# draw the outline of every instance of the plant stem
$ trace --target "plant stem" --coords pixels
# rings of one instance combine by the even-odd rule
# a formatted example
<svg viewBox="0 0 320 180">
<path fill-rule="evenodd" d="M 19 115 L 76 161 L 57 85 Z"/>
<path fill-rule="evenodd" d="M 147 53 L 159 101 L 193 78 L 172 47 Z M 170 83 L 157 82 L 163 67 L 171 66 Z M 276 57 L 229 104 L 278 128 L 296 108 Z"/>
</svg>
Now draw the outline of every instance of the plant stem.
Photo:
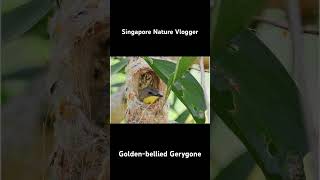
<svg viewBox="0 0 320 180">
<path fill-rule="evenodd" d="M 207 91 L 205 80 L 204 62 L 203 62 L 204 60 L 203 59 L 205 58 L 201 57 L 200 58 L 200 65 L 201 79 L 201 83 L 203 90 L 206 104 L 207 108 L 207 118 L 210 123 L 210 107 L 208 99 L 209 99 L 207 93 L 206 89 Z"/>
<path fill-rule="evenodd" d="M 317 71 L 317 69 L 309 69 L 306 63 L 310 61 L 304 61 L 304 45 L 303 35 L 300 12 L 299 1 L 297 0 L 288 0 L 287 2 L 288 8 L 289 28 L 292 41 L 293 65 L 293 76 L 296 82 L 301 93 L 301 99 L 304 116 L 304 121 L 307 132 L 308 142 L 312 152 L 315 159 L 313 162 L 316 171 L 318 168 L 318 161 L 316 160 L 317 152 L 317 145 L 318 141 L 317 132 L 317 127 L 315 123 L 317 122 L 316 116 L 317 110 L 317 99 L 313 96 L 316 95 L 316 97 L 318 93 L 316 90 L 316 82 L 312 82 L 317 78 L 311 77 L 311 78 L 306 75 L 316 75 L 315 71 L 311 73 L 309 71 L 313 70 Z"/>
</svg>

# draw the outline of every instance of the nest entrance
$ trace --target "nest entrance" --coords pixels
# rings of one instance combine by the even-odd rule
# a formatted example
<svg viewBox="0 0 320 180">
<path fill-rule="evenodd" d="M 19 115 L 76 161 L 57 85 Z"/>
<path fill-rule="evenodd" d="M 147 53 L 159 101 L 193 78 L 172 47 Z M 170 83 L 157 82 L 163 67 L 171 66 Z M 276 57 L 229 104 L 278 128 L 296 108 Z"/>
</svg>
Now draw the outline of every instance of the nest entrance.
<svg viewBox="0 0 320 180">
<path fill-rule="evenodd" d="M 140 72 L 136 73 L 134 79 L 136 79 L 138 80 L 137 84 L 137 88 L 136 88 L 138 92 L 137 91 L 138 96 L 137 96 L 138 98 L 140 94 L 143 89 L 147 87 L 151 87 L 157 89 L 159 89 L 160 85 L 160 81 L 159 77 L 155 74 L 155 72 L 149 69 L 144 69 Z"/>
</svg>

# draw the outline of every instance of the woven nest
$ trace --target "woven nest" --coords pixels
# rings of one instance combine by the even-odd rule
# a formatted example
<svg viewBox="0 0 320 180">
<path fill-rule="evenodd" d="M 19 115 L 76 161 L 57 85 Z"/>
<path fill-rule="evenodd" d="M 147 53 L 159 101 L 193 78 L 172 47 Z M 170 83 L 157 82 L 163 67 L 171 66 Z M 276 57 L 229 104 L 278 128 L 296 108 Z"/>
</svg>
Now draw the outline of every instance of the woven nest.
<svg viewBox="0 0 320 180">
<path fill-rule="evenodd" d="M 107 76 L 109 73 L 109 64 L 107 48 L 109 37 L 109 16 L 108 12 L 109 6 L 108 0 L 62 0 L 60 8 L 56 9 L 55 14 L 50 21 L 49 26 L 50 37 L 54 45 L 52 49 L 48 84 L 49 88 L 54 83 L 58 84 L 59 93 L 54 94 L 54 104 L 58 104 L 61 97 L 77 95 L 80 99 L 81 103 L 81 107 L 84 112 L 89 118 L 101 124 L 105 124 L 105 119 L 108 114 L 109 98 L 107 91 L 109 80 Z"/>
<path fill-rule="evenodd" d="M 77 179 L 88 179 L 97 180 L 100 175 L 108 168 L 103 161 L 109 158 L 109 126 L 103 123 L 108 113 L 107 109 L 109 102 L 105 87 L 109 87 L 107 75 L 108 73 L 107 49 L 106 45 L 109 38 L 109 30 L 108 0 L 62 0 L 60 8 L 56 10 L 54 17 L 51 20 L 49 29 L 51 38 L 53 44 L 48 82 L 50 87 L 50 92 L 55 115 L 55 149 L 50 164 L 53 169 L 53 175 L 58 179 L 72 180 Z"/>
<path fill-rule="evenodd" d="M 158 89 L 160 93 L 165 94 L 166 85 L 155 73 L 150 67 L 142 58 L 136 57 L 129 57 L 129 62 L 126 69 L 127 76 L 126 83 L 126 87 L 127 87 L 125 96 L 127 100 L 127 107 L 126 111 L 125 116 L 127 123 L 167 123 L 168 119 L 168 104 L 164 100 L 164 98 L 161 98 L 153 104 L 145 104 L 138 99 L 139 95 L 142 89 L 148 87 L 152 87 Z"/>
</svg>

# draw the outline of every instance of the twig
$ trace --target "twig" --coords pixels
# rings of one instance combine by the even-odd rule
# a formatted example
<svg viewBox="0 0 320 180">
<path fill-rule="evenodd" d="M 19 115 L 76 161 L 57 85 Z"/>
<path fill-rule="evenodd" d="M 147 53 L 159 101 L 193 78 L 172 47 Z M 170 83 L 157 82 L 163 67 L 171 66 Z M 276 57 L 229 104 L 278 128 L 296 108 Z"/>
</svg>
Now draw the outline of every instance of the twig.
<svg viewBox="0 0 320 180">
<path fill-rule="evenodd" d="M 300 13 L 299 0 L 287 0 L 288 10 L 288 16 L 289 28 L 292 41 L 293 65 L 293 76 L 296 82 L 301 93 L 300 97 L 302 104 L 304 121 L 307 132 L 308 143 L 313 153 L 314 157 L 316 157 L 318 152 L 317 148 L 318 137 L 314 137 L 317 131 L 315 124 L 317 120 L 315 116 L 317 112 L 316 105 L 318 99 L 313 96 L 317 96 L 318 92 L 316 90 L 316 82 L 312 82 L 317 78 L 307 77 L 309 70 L 307 64 L 310 61 L 304 61 L 304 55 L 303 48 L 304 50 L 303 42 L 303 33 Z M 318 169 L 318 163 L 316 158 L 313 163 L 316 170 Z"/>
<path fill-rule="evenodd" d="M 304 74 L 303 69 L 304 71 L 303 64 L 304 66 L 303 59 L 304 55 L 303 54 L 303 44 L 302 27 L 300 14 L 299 7 L 299 2 L 296 0 L 289 0 L 288 3 L 288 19 L 290 31 L 292 41 L 293 65 L 293 74 L 296 80 L 300 80 L 297 82 L 303 82 L 304 78 Z"/>
<path fill-rule="evenodd" d="M 257 16 L 253 18 L 255 19 L 253 20 L 257 21 L 272 25 L 279 28 L 286 29 L 284 30 L 289 30 L 288 24 L 286 23 L 284 23 L 276 22 L 270 19 L 268 19 L 264 17 Z M 319 35 L 319 31 L 315 29 L 302 29 L 302 32 L 307 34 L 318 35 Z"/>
</svg>

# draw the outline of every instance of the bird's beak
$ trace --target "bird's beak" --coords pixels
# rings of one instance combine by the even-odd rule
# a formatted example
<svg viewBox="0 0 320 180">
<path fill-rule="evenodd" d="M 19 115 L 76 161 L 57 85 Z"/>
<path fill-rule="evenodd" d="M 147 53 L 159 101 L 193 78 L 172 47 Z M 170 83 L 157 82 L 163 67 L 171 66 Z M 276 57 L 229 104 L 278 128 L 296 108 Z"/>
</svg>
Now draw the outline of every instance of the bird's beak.
<svg viewBox="0 0 320 180">
<path fill-rule="evenodd" d="M 160 93 L 158 93 L 159 98 L 160 97 L 162 97 L 164 96 Z"/>
</svg>

